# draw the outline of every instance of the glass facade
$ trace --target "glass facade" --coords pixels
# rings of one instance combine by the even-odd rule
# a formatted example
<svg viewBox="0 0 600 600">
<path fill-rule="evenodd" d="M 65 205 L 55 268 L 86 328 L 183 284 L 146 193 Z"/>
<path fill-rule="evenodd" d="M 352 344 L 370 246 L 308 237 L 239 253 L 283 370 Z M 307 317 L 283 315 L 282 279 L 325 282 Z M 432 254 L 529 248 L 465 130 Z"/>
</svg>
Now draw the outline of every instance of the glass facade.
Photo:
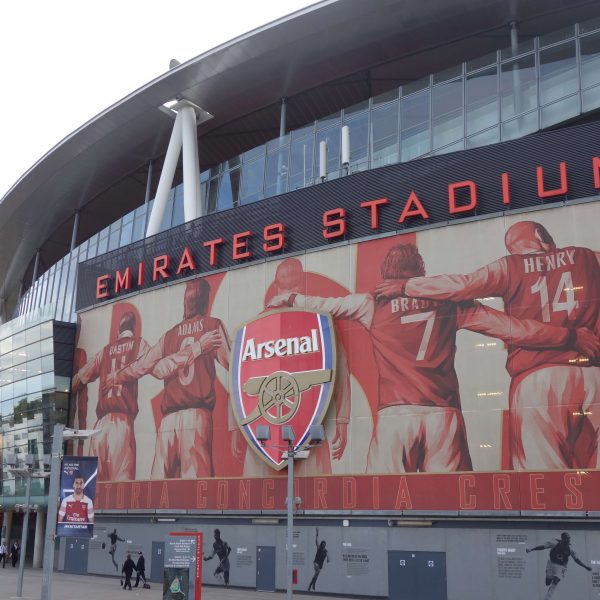
<svg viewBox="0 0 600 600">
<path fill-rule="evenodd" d="M 600 20 L 567 28 L 541 37 L 524 41 L 515 49 L 503 49 L 434 74 L 325 117 L 202 172 L 201 185 L 207 213 L 220 211 L 319 183 L 319 143 L 327 142 L 327 181 L 363 170 L 518 138 L 567 120 L 600 107 Z M 52 303 L 55 308 L 54 319 L 74 322 L 73 300 L 77 263 L 142 239 L 152 206 L 151 202 L 136 209 L 89 239 L 43 274 L 24 295 L 17 309 L 17 316 Z M 183 185 L 178 185 L 171 192 L 161 227 L 166 230 L 183 222 Z M 340 165 L 341 129 L 345 124 L 350 128 L 350 164 Z"/>
<path fill-rule="evenodd" d="M 24 502 L 26 479 L 15 478 L 6 471 L 6 454 L 21 456 L 32 453 L 36 460 L 42 459 L 44 454 L 50 454 L 53 423 L 67 423 L 69 394 L 75 331 L 73 324 L 55 322 L 47 317 L 51 310 L 45 310 L 14 320 L 0 327 L 0 458 L 2 466 L 2 476 L 0 489 L 2 506 L 8 508 Z M 33 504 L 45 505 L 44 479 L 33 478 L 31 490 Z"/>
</svg>

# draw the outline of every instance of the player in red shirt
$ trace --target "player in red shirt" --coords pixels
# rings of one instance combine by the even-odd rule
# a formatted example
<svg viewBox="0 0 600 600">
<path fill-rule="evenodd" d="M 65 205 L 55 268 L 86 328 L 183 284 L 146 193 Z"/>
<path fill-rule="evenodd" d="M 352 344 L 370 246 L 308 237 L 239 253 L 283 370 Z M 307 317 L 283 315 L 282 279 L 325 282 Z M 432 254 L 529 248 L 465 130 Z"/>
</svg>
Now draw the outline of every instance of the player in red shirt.
<svg viewBox="0 0 600 600">
<path fill-rule="evenodd" d="M 211 288 L 205 279 L 195 279 L 186 284 L 184 299 L 184 319 L 164 334 L 145 356 L 117 374 L 115 382 L 134 381 L 148 373 L 165 382 L 161 405 L 162 418 L 157 435 L 154 460 L 151 475 L 152 479 L 209 477 L 213 475 L 212 448 L 213 431 L 212 412 L 216 402 L 215 383 L 216 373 L 215 360 L 227 370 L 230 344 L 226 330 L 219 319 L 206 315 Z"/>
<path fill-rule="evenodd" d="M 596 254 L 590 249 L 573 246 L 558 248 L 548 231 L 538 222 L 524 221 L 513 225 L 506 231 L 505 244 L 509 254 L 467 275 L 445 275 L 401 281 L 385 281 L 376 288 L 376 297 L 388 299 L 400 295 L 416 298 L 459 301 L 486 296 L 497 296 L 503 299 L 506 313 L 511 316 L 579 330 L 583 328 L 599 333 L 600 303 L 600 268 Z M 512 378 L 509 397 L 512 465 L 515 469 L 554 469 L 587 468 L 597 452 L 597 440 L 579 457 L 575 446 L 586 422 L 583 416 L 588 414 L 598 432 L 600 407 L 600 369 L 596 354 L 583 356 L 577 348 L 539 349 L 526 348 L 514 337 L 509 340 L 507 369 Z"/>
<path fill-rule="evenodd" d="M 136 461 L 136 443 L 134 429 L 134 420 L 138 412 L 138 388 L 137 381 L 131 381 L 115 386 L 109 385 L 111 376 L 145 354 L 150 348 L 144 339 L 135 335 L 137 318 L 133 312 L 127 312 L 120 318 L 117 338 L 107 345 L 73 377 L 72 390 L 79 394 L 91 382 L 99 378 L 99 397 L 96 409 L 97 420 L 93 428 L 100 432 L 91 438 L 90 454 L 98 456 L 98 479 L 112 481 L 135 479 Z M 80 412 L 80 426 L 82 417 Z"/>
<path fill-rule="evenodd" d="M 58 517 L 58 522 L 63 522 L 83 524 L 94 524 L 94 509 L 92 500 L 84 494 L 84 480 L 82 476 L 76 474 L 74 478 L 73 489 L 73 494 L 64 498 L 60 505 Z"/>
<path fill-rule="evenodd" d="M 586 331 L 575 331 L 527 320 L 523 321 L 476 303 L 457 304 L 452 302 L 402 298 L 377 303 L 371 294 L 354 294 L 341 298 L 324 298 L 287 294 L 273 299 L 271 306 L 289 305 L 329 311 L 335 319 L 355 319 L 370 331 L 379 378 L 378 417 L 368 455 L 367 472 L 402 472 L 427 471 L 440 472 L 468 470 L 472 469 L 460 403 L 458 380 L 454 368 L 457 330 L 463 328 L 518 343 L 526 347 L 568 347 L 573 343 L 598 345 L 594 335 Z M 414 244 L 401 244 L 391 248 L 381 266 L 381 275 L 384 280 L 405 278 L 425 274 L 424 262 Z"/>
</svg>

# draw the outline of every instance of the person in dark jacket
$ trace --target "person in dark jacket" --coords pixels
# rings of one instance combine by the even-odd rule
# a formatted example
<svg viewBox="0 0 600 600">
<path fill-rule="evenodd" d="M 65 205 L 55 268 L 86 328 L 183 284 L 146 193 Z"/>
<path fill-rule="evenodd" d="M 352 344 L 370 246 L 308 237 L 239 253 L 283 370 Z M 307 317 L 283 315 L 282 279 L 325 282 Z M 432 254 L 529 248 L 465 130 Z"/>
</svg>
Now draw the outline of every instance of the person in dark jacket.
<svg viewBox="0 0 600 600">
<path fill-rule="evenodd" d="M 14 567 L 16 567 L 20 557 L 20 550 L 18 542 L 15 541 L 11 548 L 10 555 L 13 568 Z"/>
<path fill-rule="evenodd" d="M 125 580 L 123 585 L 123 589 L 127 589 L 132 590 L 131 579 L 133 572 L 136 567 L 134 562 L 131 558 L 131 554 L 127 554 L 127 557 L 124 563 L 122 568 L 122 572 L 125 576 Z"/>
<path fill-rule="evenodd" d="M 141 579 L 143 581 L 144 587 L 147 585 L 145 574 L 145 559 L 142 551 L 140 551 L 137 563 L 135 568 L 136 568 L 137 573 L 135 585 L 133 586 L 137 588 Z"/>
</svg>

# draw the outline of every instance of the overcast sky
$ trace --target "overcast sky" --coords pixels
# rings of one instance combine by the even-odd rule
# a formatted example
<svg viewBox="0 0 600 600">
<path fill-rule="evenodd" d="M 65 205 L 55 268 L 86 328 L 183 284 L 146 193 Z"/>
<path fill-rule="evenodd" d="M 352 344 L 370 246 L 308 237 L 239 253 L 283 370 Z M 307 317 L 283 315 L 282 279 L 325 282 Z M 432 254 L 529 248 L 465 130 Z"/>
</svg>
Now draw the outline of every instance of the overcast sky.
<svg viewBox="0 0 600 600">
<path fill-rule="evenodd" d="M 121 98 L 168 70 L 169 59 L 175 58 L 183 62 L 250 30 L 314 3 L 314 0 L 181 0 L 171 3 L 155 0 L 5 0 L 0 3 L 0 133 L 1 137 L 0 198 L 43 155 L 72 131 Z"/>
</svg>

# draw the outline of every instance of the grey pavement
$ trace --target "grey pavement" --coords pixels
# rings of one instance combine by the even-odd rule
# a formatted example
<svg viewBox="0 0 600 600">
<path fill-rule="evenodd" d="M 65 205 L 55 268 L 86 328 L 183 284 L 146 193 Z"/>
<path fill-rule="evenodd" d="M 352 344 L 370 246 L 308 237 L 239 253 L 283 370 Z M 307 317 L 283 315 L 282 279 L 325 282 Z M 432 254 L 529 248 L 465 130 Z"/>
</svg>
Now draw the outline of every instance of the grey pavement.
<svg viewBox="0 0 600 600">
<path fill-rule="evenodd" d="M 62 572 L 54 572 L 52 600 L 162 600 L 162 588 L 161 584 L 150 582 L 152 589 L 135 588 L 131 591 L 123 590 L 119 583 L 120 579 L 116 577 L 66 574 Z M 201 600 L 285 600 L 285 592 L 259 592 L 249 589 L 214 586 L 203 586 Z M 0 568 L 0 600 L 17 600 L 17 570 L 7 565 L 4 569 Z M 22 600 L 39 600 L 41 596 L 41 587 L 42 573 L 41 569 L 25 569 Z M 321 595 L 297 591 L 293 596 L 299 600 L 335 600 L 346 596 Z"/>
</svg>

